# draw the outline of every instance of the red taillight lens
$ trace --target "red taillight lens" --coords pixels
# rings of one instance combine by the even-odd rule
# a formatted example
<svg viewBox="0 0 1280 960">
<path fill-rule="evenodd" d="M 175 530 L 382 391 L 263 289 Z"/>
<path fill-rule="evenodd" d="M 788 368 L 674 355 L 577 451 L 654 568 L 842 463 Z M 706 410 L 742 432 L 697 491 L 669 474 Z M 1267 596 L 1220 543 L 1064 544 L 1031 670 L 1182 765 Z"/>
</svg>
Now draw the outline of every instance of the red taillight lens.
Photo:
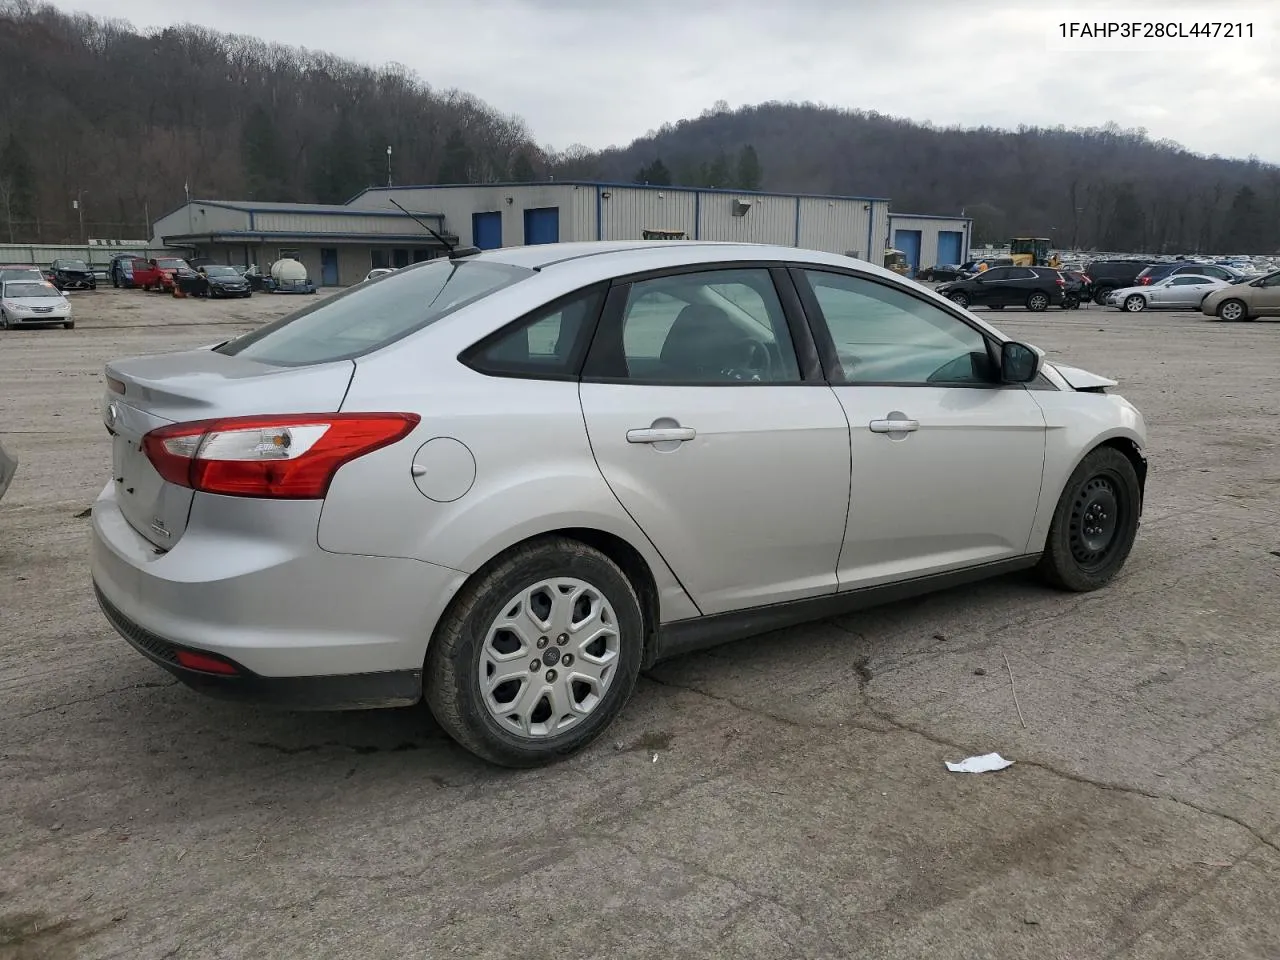
<svg viewBox="0 0 1280 960">
<path fill-rule="evenodd" d="M 1151 277 L 1138 277 L 1137 280 L 1138 285 L 1149 285 L 1153 282 Z"/>
<path fill-rule="evenodd" d="M 235 665 L 216 656 L 195 651 L 183 650 L 177 650 L 175 655 L 179 665 L 189 669 L 210 673 L 225 675 L 235 675 L 239 672 Z"/>
<path fill-rule="evenodd" d="M 174 425 L 151 431 L 143 439 L 143 449 L 156 470 L 166 481 L 202 492 L 234 496 L 286 499 L 323 499 L 337 470 L 345 463 L 403 439 L 419 422 L 419 415 L 402 413 L 354 413 L 224 418 Z"/>
</svg>

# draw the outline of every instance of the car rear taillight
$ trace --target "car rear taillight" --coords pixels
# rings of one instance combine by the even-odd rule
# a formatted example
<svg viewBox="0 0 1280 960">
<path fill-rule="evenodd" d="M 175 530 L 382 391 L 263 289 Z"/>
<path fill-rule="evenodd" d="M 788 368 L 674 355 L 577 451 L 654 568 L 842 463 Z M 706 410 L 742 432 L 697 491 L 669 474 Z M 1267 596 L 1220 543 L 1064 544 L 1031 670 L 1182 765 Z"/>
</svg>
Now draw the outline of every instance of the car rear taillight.
<svg viewBox="0 0 1280 960">
<path fill-rule="evenodd" d="M 1065 286 L 1066 282 L 1064 278 L 1060 274 L 1056 279 L 1057 285 L 1061 286 Z"/>
<path fill-rule="evenodd" d="M 402 439 L 420 422 L 419 415 L 404 413 L 355 413 L 240 417 L 182 423 L 160 428 L 146 434 L 141 445 L 157 472 L 169 482 L 201 492 L 233 496 L 281 499 L 324 499 L 334 475 L 342 465 Z"/>
<path fill-rule="evenodd" d="M 1148 276 L 1146 277 L 1137 277 L 1137 285 L 1150 285 L 1152 282 L 1152 278 Z"/>
</svg>

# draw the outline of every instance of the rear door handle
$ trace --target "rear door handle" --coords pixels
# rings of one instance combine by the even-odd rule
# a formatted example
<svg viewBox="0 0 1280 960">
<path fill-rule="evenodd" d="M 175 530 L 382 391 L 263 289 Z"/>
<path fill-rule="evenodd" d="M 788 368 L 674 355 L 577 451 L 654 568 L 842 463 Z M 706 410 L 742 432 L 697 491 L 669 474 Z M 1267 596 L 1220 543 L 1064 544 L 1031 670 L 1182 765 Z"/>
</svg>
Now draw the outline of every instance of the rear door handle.
<svg viewBox="0 0 1280 960">
<path fill-rule="evenodd" d="M 629 443 L 652 443 L 688 441 L 695 438 L 696 432 L 693 428 L 685 427 L 666 427 L 660 428 L 650 427 L 652 428 L 634 429 L 627 431 L 626 438 Z"/>
<path fill-rule="evenodd" d="M 919 429 L 919 421 L 910 419 L 885 419 L 881 420 L 874 420 L 869 423 L 869 428 L 871 432 L 880 434 L 914 432 Z"/>
</svg>

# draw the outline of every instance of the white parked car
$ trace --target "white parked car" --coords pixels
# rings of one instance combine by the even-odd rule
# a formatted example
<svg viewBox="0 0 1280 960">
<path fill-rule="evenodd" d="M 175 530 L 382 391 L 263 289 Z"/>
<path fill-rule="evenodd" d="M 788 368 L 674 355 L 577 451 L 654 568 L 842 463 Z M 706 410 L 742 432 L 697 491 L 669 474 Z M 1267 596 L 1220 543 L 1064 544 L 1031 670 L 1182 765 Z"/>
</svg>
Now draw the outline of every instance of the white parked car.
<svg viewBox="0 0 1280 960">
<path fill-rule="evenodd" d="M 9 329 L 24 325 L 60 325 L 67 329 L 74 328 L 71 303 L 50 281 L 21 279 L 3 281 L 0 285 L 0 328 Z"/>
<path fill-rule="evenodd" d="M 1206 276 L 1187 274 L 1176 274 L 1149 285 L 1117 289 L 1108 296 L 1106 305 L 1131 313 L 1141 312 L 1147 309 L 1178 309 L 1191 310 L 1198 309 L 1207 295 L 1231 284 L 1226 281 Z"/>
<path fill-rule="evenodd" d="M 557 243 L 442 258 L 407 267 L 213 348 L 108 363 L 104 420 L 113 442 L 113 471 L 93 509 L 92 578 L 105 616 L 138 651 L 192 686 L 213 694 L 316 708 L 390 707 L 426 701 L 443 727 L 465 747 L 496 763 L 519 766 L 556 760 L 593 740 L 621 710 L 644 666 L 686 651 L 1033 566 L 1049 583 L 1074 592 L 1099 589 L 1121 571 L 1137 533 L 1146 474 L 1144 418 L 1104 378 L 1048 361 L 951 302 L 877 265 L 797 248 L 726 243 Z"/>
</svg>

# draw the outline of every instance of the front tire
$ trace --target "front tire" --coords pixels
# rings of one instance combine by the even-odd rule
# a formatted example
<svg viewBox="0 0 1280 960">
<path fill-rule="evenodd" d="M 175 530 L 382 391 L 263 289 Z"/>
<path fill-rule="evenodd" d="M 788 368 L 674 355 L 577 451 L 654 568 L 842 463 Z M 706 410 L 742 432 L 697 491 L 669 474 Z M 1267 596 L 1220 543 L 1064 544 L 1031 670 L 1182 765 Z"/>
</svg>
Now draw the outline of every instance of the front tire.
<svg viewBox="0 0 1280 960">
<path fill-rule="evenodd" d="M 507 767 L 531 767 L 553 762 L 585 747 L 611 723 L 632 693 L 641 665 L 645 633 L 644 620 L 636 590 L 622 570 L 600 551 L 569 538 L 547 537 L 518 546 L 492 563 L 465 586 L 442 619 L 430 643 L 424 667 L 424 696 L 438 723 L 463 747 L 489 761 Z"/>
<path fill-rule="evenodd" d="M 1126 298 L 1123 305 L 1125 311 L 1132 313 L 1142 312 L 1147 306 L 1145 299 L 1142 295 L 1134 294 Z"/>
<path fill-rule="evenodd" d="M 1076 592 L 1088 592 L 1106 585 L 1120 571 L 1131 550 L 1138 530 L 1142 493 L 1135 467 L 1124 454 L 1112 447 L 1100 447 L 1088 454 L 1068 479 L 1054 513 L 1043 554 L 1037 568 L 1041 576 L 1050 584 L 1061 589 Z"/>
<path fill-rule="evenodd" d="M 949 294 L 948 298 L 959 307 L 967 309 L 970 304 L 970 298 L 963 292 Z"/>
<path fill-rule="evenodd" d="M 67 321 L 63 323 L 64 330 L 70 330 L 74 329 L 75 325 L 75 321 Z"/>
<path fill-rule="evenodd" d="M 1247 315 L 1247 309 L 1242 301 L 1235 299 L 1229 299 L 1220 304 L 1217 311 L 1217 315 L 1221 320 L 1229 322 L 1234 322 L 1246 319 Z"/>
</svg>

